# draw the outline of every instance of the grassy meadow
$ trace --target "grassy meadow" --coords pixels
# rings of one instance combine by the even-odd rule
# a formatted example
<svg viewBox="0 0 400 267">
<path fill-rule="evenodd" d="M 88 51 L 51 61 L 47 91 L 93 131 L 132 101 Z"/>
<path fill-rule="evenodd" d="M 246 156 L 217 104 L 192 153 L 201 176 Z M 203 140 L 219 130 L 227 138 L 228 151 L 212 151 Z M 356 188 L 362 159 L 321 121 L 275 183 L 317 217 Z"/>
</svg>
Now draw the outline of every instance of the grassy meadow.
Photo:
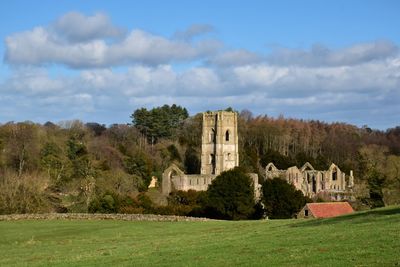
<svg viewBox="0 0 400 267">
<path fill-rule="evenodd" d="M 258 266 L 400 266 L 400 207 L 396 206 L 329 219 L 317 220 L 222 221 L 192 222 L 144 222 L 97 220 L 46 220 L 0 221 L 0 266 L 216 266 L 234 266 L 239 265 Z"/>
</svg>

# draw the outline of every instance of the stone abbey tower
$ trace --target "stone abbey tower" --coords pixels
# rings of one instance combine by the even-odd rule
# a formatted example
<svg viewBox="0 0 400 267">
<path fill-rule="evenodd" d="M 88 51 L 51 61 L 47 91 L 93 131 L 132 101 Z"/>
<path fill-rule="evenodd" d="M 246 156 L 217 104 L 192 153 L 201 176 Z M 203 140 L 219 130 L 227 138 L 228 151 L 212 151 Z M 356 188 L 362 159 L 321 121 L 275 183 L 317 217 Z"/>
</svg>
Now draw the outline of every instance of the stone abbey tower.
<svg viewBox="0 0 400 267">
<path fill-rule="evenodd" d="M 207 112 L 203 113 L 202 145 L 201 162 L 201 174 L 206 175 L 218 175 L 222 172 L 233 168 L 239 165 L 238 141 L 237 126 L 237 112 L 221 111 L 216 111 L 214 112 Z"/>
<path fill-rule="evenodd" d="M 203 113 L 202 139 L 201 156 L 201 174 L 185 174 L 177 165 L 172 164 L 163 172 L 162 185 L 162 191 L 164 195 L 168 195 L 171 191 L 178 190 L 188 191 L 187 190 L 205 191 L 215 178 L 222 172 L 233 168 L 239 165 L 237 118 L 237 113 L 229 111 L 215 111 Z M 256 199 L 259 195 L 258 178 L 258 174 L 249 174 L 253 181 Z"/>
</svg>

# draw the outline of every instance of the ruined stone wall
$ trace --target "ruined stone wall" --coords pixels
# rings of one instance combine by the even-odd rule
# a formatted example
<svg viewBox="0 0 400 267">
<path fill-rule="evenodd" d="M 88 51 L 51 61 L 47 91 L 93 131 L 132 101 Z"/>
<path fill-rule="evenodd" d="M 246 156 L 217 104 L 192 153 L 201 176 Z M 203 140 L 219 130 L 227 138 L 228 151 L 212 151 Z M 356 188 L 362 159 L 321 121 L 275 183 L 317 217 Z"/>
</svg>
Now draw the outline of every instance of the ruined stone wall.
<svg viewBox="0 0 400 267">
<path fill-rule="evenodd" d="M 270 162 L 266 167 L 266 179 L 272 179 L 276 177 L 280 177 L 284 179 L 289 183 L 294 185 L 296 189 L 301 190 L 305 196 L 314 197 L 319 194 L 324 194 L 329 196 L 333 200 L 349 199 L 351 195 L 354 179 L 351 171 L 347 179 L 345 172 L 344 174 L 335 164 L 331 164 L 328 170 L 321 171 L 319 170 L 315 170 L 308 162 L 301 168 L 293 166 L 285 170 L 279 170 Z"/>
<path fill-rule="evenodd" d="M 216 175 L 210 175 L 212 174 L 204 175 L 196 174 L 192 175 L 188 175 L 184 174 L 186 175 L 174 176 L 172 177 L 171 181 L 175 190 L 179 190 L 186 191 L 191 190 L 202 191 L 206 191 L 208 187 L 209 184 L 211 184 L 212 180 L 215 179 Z"/>
</svg>

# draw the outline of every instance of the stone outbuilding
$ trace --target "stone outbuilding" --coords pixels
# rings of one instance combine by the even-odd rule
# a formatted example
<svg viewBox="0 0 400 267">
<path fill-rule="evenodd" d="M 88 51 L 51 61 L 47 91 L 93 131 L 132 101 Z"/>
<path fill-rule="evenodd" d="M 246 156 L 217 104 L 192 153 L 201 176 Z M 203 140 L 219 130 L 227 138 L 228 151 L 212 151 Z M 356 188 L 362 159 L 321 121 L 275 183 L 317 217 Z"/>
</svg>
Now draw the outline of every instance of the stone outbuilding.
<svg viewBox="0 0 400 267">
<path fill-rule="evenodd" d="M 327 218 L 334 217 L 351 213 L 355 212 L 354 211 L 350 204 L 347 202 L 326 202 L 322 203 L 307 203 L 299 213 L 298 212 L 297 218 Z"/>
</svg>

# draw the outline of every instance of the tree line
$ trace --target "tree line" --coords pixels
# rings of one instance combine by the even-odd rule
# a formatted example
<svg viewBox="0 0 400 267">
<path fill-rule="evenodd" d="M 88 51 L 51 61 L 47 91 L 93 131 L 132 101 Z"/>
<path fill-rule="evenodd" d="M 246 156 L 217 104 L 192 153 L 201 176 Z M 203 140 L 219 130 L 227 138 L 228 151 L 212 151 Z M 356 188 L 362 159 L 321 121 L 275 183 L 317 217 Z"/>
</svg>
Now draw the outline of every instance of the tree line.
<svg viewBox="0 0 400 267">
<path fill-rule="evenodd" d="M 149 197 L 146 191 L 152 175 L 161 179 L 162 171 L 173 162 L 190 174 L 200 172 L 202 114 L 190 116 L 185 108 L 175 105 L 166 105 L 148 110 L 143 108 L 133 112 L 125 124 L 104 125 L 94 122 L 86 123 L 76 120 L 57 123 L 9 122 L 0 124 L 0 214 L 56 211 L 61 212 L 87 212 L 95 210 L 99 207 L 117 207 L 123 203 L 126 208 L 125 212 L 145 212 L 151 207 L 158 206 Z M 295 165 L 300 166 L 308 161 L 317 169 L 326 169 L 332 161 L 345 171 L 354 170 L 357 194 L 360 203 L 370 206 L 399 203 L 400 173 L 400 126 L 383 131 L 341 123 L 330 123 L 292 119 L 281 117 L 255 116 L 246 110 L 239 113 L 239 138 L 240 166 L 249 172 L 259 173 L 260 178 L 264 176 L 264 167 L 269 162 L 274 162 L 277 167 L 282 169 Z"/>
</svg>

